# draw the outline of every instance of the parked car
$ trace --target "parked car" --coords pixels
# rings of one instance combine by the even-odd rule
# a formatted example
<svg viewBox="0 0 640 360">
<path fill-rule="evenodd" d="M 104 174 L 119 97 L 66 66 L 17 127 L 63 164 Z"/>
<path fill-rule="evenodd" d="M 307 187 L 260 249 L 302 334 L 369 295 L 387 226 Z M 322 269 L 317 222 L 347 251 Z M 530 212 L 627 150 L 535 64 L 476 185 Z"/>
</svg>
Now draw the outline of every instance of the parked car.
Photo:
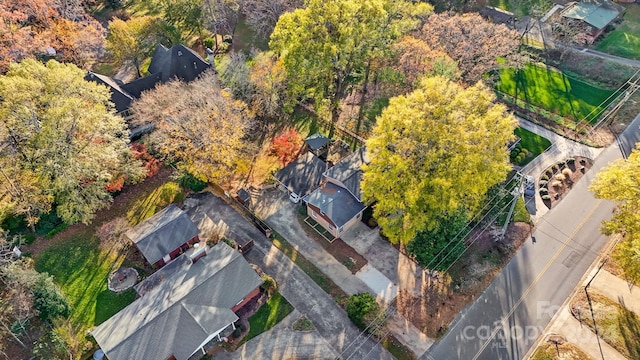
<svg viewBox="0 0 640 360">
<path fill-rule="evenodd" d="M 527 197 L 533 197 L 535 194 L 535 180 L 533 176 L 527 175 L 524 178 L 524 196 Z"/>
</svg>

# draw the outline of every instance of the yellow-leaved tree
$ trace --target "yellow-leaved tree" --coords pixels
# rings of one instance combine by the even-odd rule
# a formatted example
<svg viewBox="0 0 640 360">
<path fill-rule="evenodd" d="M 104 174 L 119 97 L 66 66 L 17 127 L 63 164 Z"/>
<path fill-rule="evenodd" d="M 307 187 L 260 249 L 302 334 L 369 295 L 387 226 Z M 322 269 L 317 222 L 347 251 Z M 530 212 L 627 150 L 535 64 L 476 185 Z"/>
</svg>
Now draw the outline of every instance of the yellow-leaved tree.
<svg viewBox="0 0 640 360">
<path fill-rule="evenodd" d="M 223 183 L 231 179 L 235 175 L 241 175 L 248 172 L 250 159 L 254 152 L 254 147 L 247 137 L 247 133 L 253 124 L 253 115 L 244 102 L 234 99 L 231 94 L 219 87 L 214 72 L 205 72 L 197 79 L 189 83 L 176 80 L 158 86 L 153 90 L 144 93 L 141 98 L 131 105 L 138 125 L 153 123 L 157 129 L 151 134 L 152 146 L 170 160 L 176 162 L 179 168 L 206 182 Z"/>
<path fill-rule="evenodd" d="M 425 78 L 414 92 L 390 99 L 389 105 L 378 118 L 372 135 L 366 143 L 371 162 L 364 167 L 362 187 L 365 198 L 370 202 L 375 201 L 374 214 L 382 228 L 383 233 L 394 243 L 411 241 L 419 231 L 435 229 L 443 216 L 463 211 L 470 214 L 477 210 L 487 190 L 492 186 L 504 180 L 510 168 L 506 144 L 512 137 L 517 121 L 506 110 L 506 106 L 494 103 L 495 97 L 490 89 L 480 83 L 466 89 L 443 77 Z"/>
<path fill-rule="evenodd" d="M 640 280 L 640 150 L 634 149 L 627 159 L 619 159 L 611 163 L 599 173 L 590 185 L 590 190 L 594 192 L 597 198 L 610 200 L 616 203 L 617 207 L 611 220 L 603 222 L 601 230 L 605 235 L 619 234 L 623 236 L 622 241 L 617 245 L 613 255 L 623 270 L 626 279 L 631 282 L 636 283 Z"/>
</svg>

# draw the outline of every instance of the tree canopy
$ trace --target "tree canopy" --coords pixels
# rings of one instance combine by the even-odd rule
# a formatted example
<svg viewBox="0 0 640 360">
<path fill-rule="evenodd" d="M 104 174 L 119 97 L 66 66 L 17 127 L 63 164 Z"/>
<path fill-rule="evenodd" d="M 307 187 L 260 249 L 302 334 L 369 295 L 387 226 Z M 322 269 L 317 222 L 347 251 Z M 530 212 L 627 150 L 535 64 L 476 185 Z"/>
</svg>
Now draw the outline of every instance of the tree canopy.
<svg viewBox="0 0 640 360">
<path fill-rule="evenodd" d="M 462 80 L 468 84 L 473 84 L 482 79 L 486 74 L 503 66 L 513 66 L 519 64 L 518 48 L 520 44 L 520 37 L 517 31 L 508 28 L 502 24 L 497 25 L 489 22 L 476 13 L 457 14 L 453 13 L 432 14 L 423 26 L 418 36 L 428 44 L 431 49 L 444 51 L 454 60 L 458 62 Z"/>
<path fill-rule="evenodd" d="M 26 215 L 32 224 L 38 221 L 38 215 L 46 212 L 54 206 L 58 216 L 68 223 L 82 222 L 89 223 L 96 211 L 110 202 L 111 196 L 105 187 L 115 176 L 125 175 L 128 181 L 134 181 L 141 178 L 143 174 L 139 162 L 135 161 L 128 147 L 128 129 L 122 118 L 115 115 L 107 87 L 83 80 L 85 72 L 71 64 L 61 64 L 52 59 L 45 64 L 29 59 L 17 64 L 12 64 L 8 73 L 0 78 L 0 136 L 5 145 L 0 152 L 0 163 L 3 167 L 0 177 L 0 207 L 15 213 Z"/>
<path fill-rule="evenodd" d="M 127 61 L 131 61 L 136 69 L 138 78 L 142 76 L 141 71 L 141 65 L 144 60 L 152 55 L 157 45 L 162 44 L 166 46 L 170 46 L 180 41 L 180 33 L 172 26 L 160 18 L 152 16 L 143 16 L 124 21 L 117 18 L 109 22 L 109 32 L 106 38 L 106 50 L 112 57 L 116 64 L 120 65 Z"/>
<path fill-rule="evenodd" d="M 634 149 L 626 160 L 622 158 L 611 163 L 596 175 L 590 186 L 590 190 L 594 192 L 597 198 L 614 201 L 617 207 L 615 212 L 611 219 L 602 223 L 602 232 L 607 235 L 619 234 L 623 236 L 621 243 L 617 245 L 614 256 L 621 266 L 627 279 L 636 283 L 640 280 L 640 149 Z"/>
<path fill-rule="evenodd" d="M 409 243 L 419 231 L 436 229 L 442 214 L 452 214 L 459 210 L 471 214 L 476 211 L 488 188 L 505 179 L 510 167 L 506 145 L 512 137 L 516 122 L 515 118 L 506 112 L 505 106 L 494 104 L 495 97 L 489 88 L 480 83 L 466 89 L 442 77 L 434 77 L 423 80 L 418 88 L 410 94 L 390 99 L 389 105 L 378 118 L 371 137 L 365 142 L 372 162 L 364 167 L 362 190 L 367 202 L 375 202 L 374 214 L 382 228 L 383 233 L 393 242 Z"/>
<path fill-rule="evenodd" d="M 282 57 L 287 79 L 291 99 L 305 99 L 312 98 L 318 111 L 331 120 L 332 126 L 339 118 L 340 101 L 357 84 L 362 81 L 364 71 L 370 60 L 385 52 L 393 41 L 408 31 L 419 25 L 418 16 L 431 12 L 431 7 L 423 2 L 415 4 L 404 1 L 380 0 L 339 0 L 333 1 L 311 0 L 306 2 L 306 7 L 282 14 L 271 36 L 270 47 Z"/>
<path fill-rule="evenodd" d="M 100 24 L 85 13 L 81 4 L 81 0 L 57 0 L 53 1 L 39 0 L 24 1 L 20 0 L 5 0 L 0 2 L 0 45 L 0 73 L 8 72 L 9 64 L 13 62 L 18 62 L 26 58 L 33 58 L 39 56 L 50 56 L 62 61 L 83 65 L 89 60 L 95 57 L 102 47 L 104 37 L 104 33 Z"/>
<path fill-rule="evenodd" d="M 222 183 L 234 176 L 248 171 L 248 163 L 253 149 L 246 135 L 253 123 L 253 115 L 244 102 L 232 98 L 231 94 L 219 88 L 215 74 L 211 72 L 206 72 L 199 78 L 187 84 L 177 80 L 158 86 L 154 90 L 144 93 L 142 97 L 133 103 L 132 108 L 139 124 L 152 123 L 156 125 L 156 130 L 150 136 L 152 146 L 170 160 L 176 162 L 181 169 L 204 181 Z"/>
</svg>

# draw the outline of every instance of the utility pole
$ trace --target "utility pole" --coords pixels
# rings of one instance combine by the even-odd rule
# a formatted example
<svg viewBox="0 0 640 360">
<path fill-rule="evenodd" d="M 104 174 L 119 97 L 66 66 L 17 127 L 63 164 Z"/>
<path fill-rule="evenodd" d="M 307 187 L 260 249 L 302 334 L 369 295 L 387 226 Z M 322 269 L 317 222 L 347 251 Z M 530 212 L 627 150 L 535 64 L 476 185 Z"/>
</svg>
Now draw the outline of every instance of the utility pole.
<svg viewBox="0 0 640 360">
<path fill-rule="evenodd" d="M 591 313 L 594 327 L 594 330 L 602 359 L 603 360 L 605 359 L 604 356 L 596 323 L 594 314 L 591 300 L 588 292 L 588 288 L 599 272 L 606 263 L 608 259 L 609 258 L 605 258 L 598 268 L 596 272 L 586 285 L 584 289 L 587 298 Z"/>
<path fill-rule="evenodd" d="M 523 180 L 524 176 L 520 172 L 516 172 L 515 177 L 518 177 L 518 185 L 512 190 L 512 194 L 514 197 L 502 229 L 501 228 L 500 234 L 498 240 L 503 240 L 507 227 L 509 223 L 515 207 L 517 200 L 523 193 L 523 187 L 524 185 Z"/>
</svg>

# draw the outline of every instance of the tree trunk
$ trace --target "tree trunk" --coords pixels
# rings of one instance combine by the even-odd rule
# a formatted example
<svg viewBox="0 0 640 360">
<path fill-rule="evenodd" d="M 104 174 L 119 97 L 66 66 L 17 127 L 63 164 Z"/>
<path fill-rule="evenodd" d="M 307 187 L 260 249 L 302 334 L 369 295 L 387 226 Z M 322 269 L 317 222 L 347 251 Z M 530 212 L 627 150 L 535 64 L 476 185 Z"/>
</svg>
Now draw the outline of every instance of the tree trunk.
<svg viewBox="0 0 640 360">
<path fill-rule="evenodd" d="M 355 135 L 360 135 L 359 133 L 362 122 L 364 111 L 364 107 L 365 99 L 367 94 L 368 88 L 369 77 L 371 65 L 371 61 L 369 61 L 365 69 L 364 79 L 360 101 L 356 126 L 355 131 Z M 354 145 L 355 147 L 355 142 Z"/>
</svg>

